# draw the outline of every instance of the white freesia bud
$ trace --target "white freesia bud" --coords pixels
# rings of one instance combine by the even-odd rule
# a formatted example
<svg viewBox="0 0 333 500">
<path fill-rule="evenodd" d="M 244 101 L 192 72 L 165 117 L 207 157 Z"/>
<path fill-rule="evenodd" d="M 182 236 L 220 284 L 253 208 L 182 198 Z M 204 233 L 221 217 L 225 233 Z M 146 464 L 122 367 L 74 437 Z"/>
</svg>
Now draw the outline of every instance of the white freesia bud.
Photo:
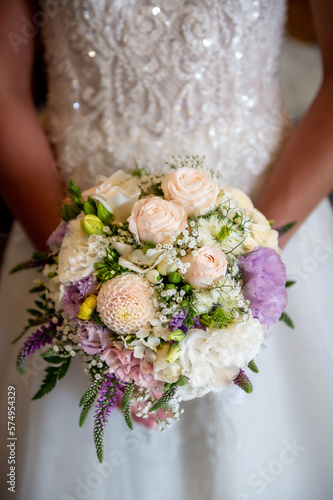
<svg viewBox="0 0 333 500">
<path fill-rule="evenodd" d="M 154 284 L 158 284 L 161 280 L 161 276 L 158 270 L 154 269 L 148 270 L 146 274 L 145 272 L 145 277 L 150 283 Z"/>
<path fill-rule="evenodd" d="M 157 269 L 161 275 L 165 276 L 170 274 L 173 272 L 177 271 L 178 268 L 176 263 L 174 262 L 173 262 L 170 264 L 168 264 L 168 258 L 164 258 L 157 266 Z"/>
</svg>

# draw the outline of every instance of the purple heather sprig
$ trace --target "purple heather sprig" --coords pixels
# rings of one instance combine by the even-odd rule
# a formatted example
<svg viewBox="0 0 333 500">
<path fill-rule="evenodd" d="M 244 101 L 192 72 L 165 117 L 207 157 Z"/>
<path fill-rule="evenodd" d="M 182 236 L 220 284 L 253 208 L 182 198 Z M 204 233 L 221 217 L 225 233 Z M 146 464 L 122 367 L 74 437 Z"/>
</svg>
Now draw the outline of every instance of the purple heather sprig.
<svg viewBox="0 0 333 500">
<path fill-rule="evenodd" d="M 103 443 L 104 431 L 110 415 L 115 408 L 122 394 L 124 387 L 114 375 L 107 374 L 102 383 L 96 406 L 94 426 L 94 439 L 97 455 L 100 463 L 103 463 Z"/>
<path fill-rule="evenodd" d="M 240 369 L 239 373 L 235 379 L 233 380 L 234 384 L 241 388 L 243 390 L 248 393 L 251 393 L 253 390 L 253 386 L 249 378 L 244 371 L 244 370 Z"/>
<path fill-rule="evenodd" d="M 31 335 L 20 350 L 18 355 L 16 364 L 18 369 L 21 374 L 24 370 L 24 365 L 28 357 L 30 356 L 39 349 L 47 344 L 51 343 L 57 331 L 57 327 L 61 321 L 60 319 L 57 323 L 49 322 L 48 325 L 41 326 L 35 333 Z"/>
</svg>

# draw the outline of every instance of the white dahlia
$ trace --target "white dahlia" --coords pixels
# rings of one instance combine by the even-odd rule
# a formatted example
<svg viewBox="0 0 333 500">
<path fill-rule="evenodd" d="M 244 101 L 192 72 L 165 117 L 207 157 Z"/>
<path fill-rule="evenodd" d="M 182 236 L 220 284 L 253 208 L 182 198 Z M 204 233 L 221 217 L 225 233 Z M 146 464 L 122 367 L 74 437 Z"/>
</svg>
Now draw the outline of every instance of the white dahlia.
<svg viewBox="0 0 333 500">
<path fill-rule="evenodd" d="M 154 310 L 151 293 L 152 288 L 149 282 L 143 277 L 131 274 L 124 274 L 104 283 L 101 288 L 97 298 L 97 309 L 101 319 L 109 329 L 121 335 L 125 335 L 136 332 L 141 328 L 147 325 L 154 317 Z"/>
</svg>

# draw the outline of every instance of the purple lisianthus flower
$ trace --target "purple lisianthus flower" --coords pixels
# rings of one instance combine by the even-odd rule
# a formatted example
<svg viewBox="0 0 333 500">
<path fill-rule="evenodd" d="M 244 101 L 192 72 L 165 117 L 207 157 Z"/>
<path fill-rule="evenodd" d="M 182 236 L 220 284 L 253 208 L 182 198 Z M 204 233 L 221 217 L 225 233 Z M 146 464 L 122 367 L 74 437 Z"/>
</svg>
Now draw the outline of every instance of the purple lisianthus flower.
<svg viewBox="0 0 333 500">
<path fill-rule="evenodd" d="M 89 294 L 95 293 L 97 284 L 96 280 L 90 276 L 81 279 L 66 287 L 64 293 L 63 309 L 69 317 L 71 319 L 76 319 L 79 309 L 85 298 Z"/>
<path fill-rule="evenodd" d="M 48 246 L 52 251 L 56 250 L 60 248 L 64 237 L 68 229 L 68 222 L 66 222 L 62 221 L 52 233 L 49 237 L 47 241 Z"/>
<path fill-rule="evenodd" d="M 252 252 L 239 258 L 239 267 L 243 270 L 245 283 L 243 287 L 243 293 L 246 299 L 249 300 L 251 309 L 254 317 L 258 319 L 261 323 L 270 326 L 278 321 L 287 304 L 287 293 L 285 288 L 286 278 L 286 269 L 279 255 L 274 249 L 266 247 L 256 247 Z"/>
<path fill-rule="evenodd" d="M 187 311 L 181 311 L 178 315 L 171 319 L 168 325 L 171 331 L 176 331 L 174 330 L 180 329 L 185 333 L 189 332 L 188 331 L 188 327 L 185 325 L 183 323 L 187 315 Z M 200 329 L 205 331 L 206 327 L 200 323 L 200 319 L 198 315 L 197 317 L 193 318 L 194 325 L 190 328 L 195 328 Z"/>
<path fill-rule="evenodd" d="M 88 354 L 92 355 L 100 352 L 106 349 L 113 347 L 113 343 L 110 339 L 112 334 L 110 330 L 99 325 L 90 322 L 84 321 L 80 321 L 77 331 L 78 339 L 78 343 L 81 348 Z"/>
</svg>

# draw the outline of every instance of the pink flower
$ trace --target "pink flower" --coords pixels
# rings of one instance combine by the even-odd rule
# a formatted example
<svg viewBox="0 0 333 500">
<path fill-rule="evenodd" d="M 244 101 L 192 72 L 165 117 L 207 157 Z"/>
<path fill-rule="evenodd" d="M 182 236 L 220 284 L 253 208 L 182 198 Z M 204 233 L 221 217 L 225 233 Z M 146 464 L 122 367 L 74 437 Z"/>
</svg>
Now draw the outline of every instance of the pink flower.
<svg viewBox="0 0 333 500">
<path fill-rule="evenodd" d="M 130 382 L 134 381 L 138 386 L 145 388 L 153 388 L 162 389 L 163 383 L 154 380 L 153 373 L 153 364 L 149 362 L 144 358 L 140 359 L 134 357 L 133 352 L 127 349 L 121 350 L 115 347 L 104 350 L 103 355 L 107 364 L 113 371 L 117 377 L 119 379 L 123 382 Z"/>
<path fill-rule="evenodd" d="M 206 245 L 197 250 L 196 256 L 192 252 L 181 259 L 183 263 L 190 263 L 190 266 L 184 276 L 187 282 L 197 288 L 207 288 L 211 286 L 219 279 L 226 274 L 227 266 L 227 260 L 224 253 L 219 248 L 211 247 Z"/>
<path fill-rule="evenodd" d="M 164 244 L 168 242 L 170 238 L 175 236 L 184 229 L 187 221 L 186 213 L 182 205 L 175 201 L 167 201 L 160 197 L 152 196 L 147 198 L 143 198 L 134 204 L 131 215 L 128 220 L 129 222 L 129 229 L 139 244 L 140 240 L 156 244 L 160 243 Z"/>
<path fill-rule="evenodd" d="M 148 280 L 141 276 L 128 273 L 118 276 L 113 279 L 108 281 L 103 284 L 97 297 L 97 309 L 104 324 L 111 330 L 121 335 L 124 335 L 137 332 L 141 328 L 147 325 L 154 318 L 154 307 L 152 301 L 151 294 L 152 288 Z"/>
<path fill-rule="evenodd" d="M 80 322 L 77 331 L 78 339 L 78 343 L 81 348 L 87 353 L 91 355 L 101 352 L 104 349 L 113 345 L 110 339 L 112 333 L 106 328 L 104 328 L 96 324 L 89 322 Z"/>
<path fill-rule="evenodd" d="M 174 200 L 180 202 L 184 207 L 188 215 L 192 215 L 196 216 L 207 212 L 215 207 L 217 198 L 219 191 L 218 185 L 214 182 L 209 174 L 202 170 L 189 167 L 184 167 L 177 170 L 173 171 L 162 179 L 162 189 L 167 200 Z"/>
</svg>

